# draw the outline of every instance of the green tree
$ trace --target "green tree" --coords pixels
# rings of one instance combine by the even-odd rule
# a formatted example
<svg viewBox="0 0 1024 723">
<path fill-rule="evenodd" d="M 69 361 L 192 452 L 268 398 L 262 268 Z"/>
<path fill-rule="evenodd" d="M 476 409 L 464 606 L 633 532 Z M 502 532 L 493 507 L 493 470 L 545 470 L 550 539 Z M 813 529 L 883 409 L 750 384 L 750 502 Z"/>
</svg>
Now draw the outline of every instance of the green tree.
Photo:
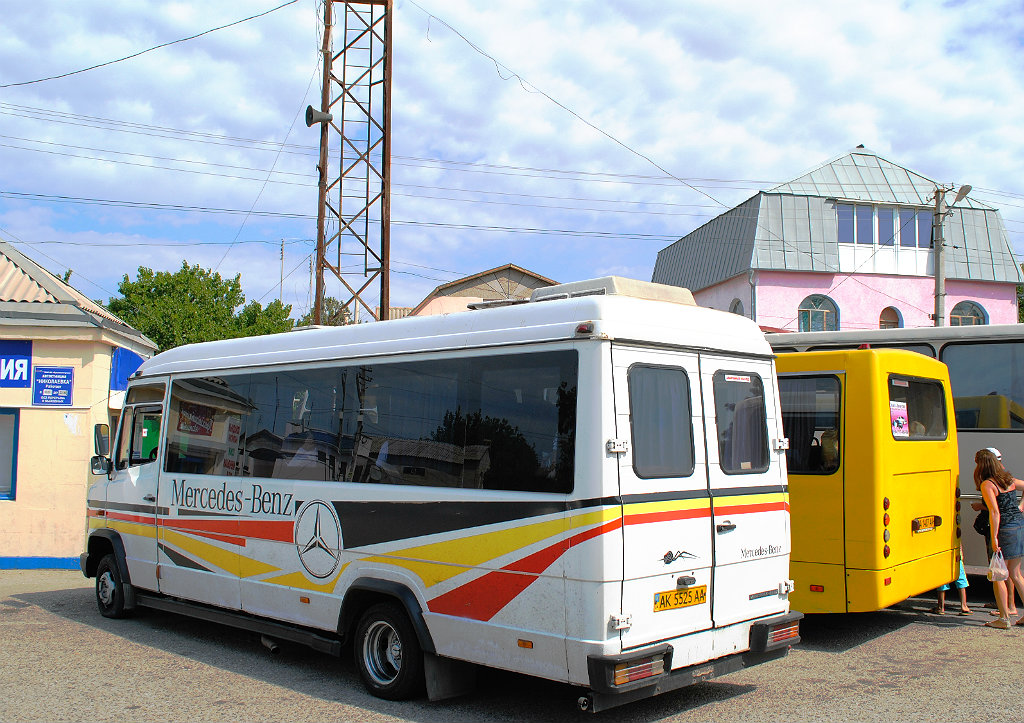
<svg viewBox="0 0 1024 723">
<path fill-rule="evenodd" d="M 1017 285 L 1018 323 L 1024 323 L 1024 285 Z M 1020 267 L 1024 272 L 1024 264 Z"/>
<path fill-rule="evenodd" d="M 222 278 L 219 273 L 183 262 L 181 269 L 174 273 L 139 267 L 137 279 L 133 281 L 126 274 L 118 288 L 121 298 L 111 298 L 108 307 L 110 311 L 148 336 L 164 351 L 184 344 L 222 339 L 261 335 L 286 331 L 295 323 L 289 317 L 292 308 L 276 300 L 262 306 L 256 301 L 246 304 L 240 281 L 240 273 L 232 279 Z"/>
<path fill-rule="evenodd" d="M 322 325 L 331 326 L 342 326 L 354 323 L 352 313 L 350 309 L 342 305 L 342 302 L 333 297 L 325 296 L 323 303 L 322 316 Z M 296 326 L 307 326 L 313 324 L 313 309 L 303 316 L 296 322 Z"/>
</svg>

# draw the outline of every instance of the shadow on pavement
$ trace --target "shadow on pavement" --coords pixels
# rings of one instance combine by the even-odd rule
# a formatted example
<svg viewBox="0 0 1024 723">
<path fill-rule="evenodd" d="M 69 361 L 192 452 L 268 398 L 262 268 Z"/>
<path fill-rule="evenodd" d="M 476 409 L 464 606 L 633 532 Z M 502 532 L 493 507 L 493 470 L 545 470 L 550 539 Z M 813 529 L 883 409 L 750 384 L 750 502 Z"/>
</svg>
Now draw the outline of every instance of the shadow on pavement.
<svg viewBox="0 0 1024 723">
<path fill-rule="evenodd" d="M 883 610 L 867 613 L 827 614 L 809 614 L 801 622 L 801 648 L 828 653 L 841 653 L 911 624 L 918 624 L 950 628 L 954 627 L 979 626 L 992 619 L 985 604 L 993 602 L 992 585 L 986 579 L 970 577 L 968 591 L 968 605 L 972 612 L 970 616 L 958 616 L 960 602 L 956 591 L 946 592 L 946 614 L 939 615 L 932 612 L 937 603 L 935 592 L 913 598 Z"/>
<path fill-rule="evenodd" d="M 478 687 L 472 694 L 449 701 L 429 703 L 425 698 L 396 703 L 375 698 L 364 691 L 348 650 L 338 659 L 298 645 L 281 643 L 275 656 L 262 646 L 258 634 L 151 609 L 139 609 L 132 618 L 111 621 L 98 614 L 92 588 L 73 588 L 17 594 L 0 599 L 0 612 L 26 612 L 30 606 L 151 649 L 186 660 L 175 662 L 175 667 L 188 669 L 189 661 L 255 679 L 325 701 L 354 706 L 386 716 L 418 721 L 476 721 L 486 719 L 557 721 L 590 714 L 577 713 L 576 703 L 581 691 L 568 685 L 494 669 L 480 668 Z M 653 721 L 753 692 L 757 686 L 718 681 L 710 681 L 603 712 L 602 721 Z"/>
</svg>

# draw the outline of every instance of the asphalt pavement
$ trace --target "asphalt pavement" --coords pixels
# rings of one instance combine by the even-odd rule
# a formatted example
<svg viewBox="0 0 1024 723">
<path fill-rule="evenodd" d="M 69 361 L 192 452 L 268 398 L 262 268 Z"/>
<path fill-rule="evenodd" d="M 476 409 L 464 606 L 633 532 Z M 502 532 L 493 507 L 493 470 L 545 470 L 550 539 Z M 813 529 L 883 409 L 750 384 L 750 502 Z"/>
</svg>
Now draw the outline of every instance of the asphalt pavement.
<svg viewBox="0 0 1024 723">
<path fill-rule="evenodd" d="M 322 720 L 383 721 L 558 721 L 570 720 L 633 721 L 846 721 L 850 720 L 935 721 L 1024 721 L 1021 675 L 1024 662 L 1024 626 L 1004 632 L 984 627 L 992 587 L 982 579 L 972 579 L 971 599 L 975 612 L 969 617 L 931 614 L 934 598 L 919 598 L 874 614 L 811 616 L 803 622 L 803 642 L 785 659 L 592 716 L 575 711 L 575 688 L 500 671 L 483 671 L 476 693 L 435 705 L 422 699 L 403 703 L 376 700 L 362 689 L 349 654 L 339 659 L 287 644 L 274 656 L 252 634 L 166 613 L 146 611 L 129 620 L 109 620 L 98 615 L 90 581 L 71 571 L 0 571 L 0 721 L 299 721 Z"/>
</svg>

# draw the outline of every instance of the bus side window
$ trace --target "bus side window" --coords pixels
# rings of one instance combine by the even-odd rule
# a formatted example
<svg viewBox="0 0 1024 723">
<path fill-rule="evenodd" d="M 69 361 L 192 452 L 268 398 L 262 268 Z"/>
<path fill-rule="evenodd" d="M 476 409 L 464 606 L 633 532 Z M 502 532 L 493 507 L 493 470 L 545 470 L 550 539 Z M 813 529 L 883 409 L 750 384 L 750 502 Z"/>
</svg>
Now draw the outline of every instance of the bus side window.
<svg viewBox="0 0 1024 723">
<path fill-rule="evenodd" d="M 131 453 L 131 466 L 146 464 L 156 460 L 160 438 L 162 412 L 160 408 L 150 408 L 140 409 L 136 408 L 133 427 Z"/>
<path fill-rule="evenodd" d="M 118 470 L 124 470 L 129 466 L 130 454 L 129 454 L 131 438 L 132 424 L 134 410 L 130 407 L 125 407 L 121 416 L 121 423 L 117 440 L 116 455 L 114 461 L 115 468 Z"/>
</svg>

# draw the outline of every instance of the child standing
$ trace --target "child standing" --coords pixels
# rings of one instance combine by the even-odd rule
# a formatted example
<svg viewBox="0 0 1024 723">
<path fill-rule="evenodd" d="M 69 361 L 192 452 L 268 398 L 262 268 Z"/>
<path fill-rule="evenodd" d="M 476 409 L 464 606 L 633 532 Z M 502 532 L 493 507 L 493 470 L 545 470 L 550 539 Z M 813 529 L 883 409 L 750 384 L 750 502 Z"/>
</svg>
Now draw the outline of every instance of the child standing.
<svg viewBox="0 0 1024 723">
<path fill-rule="evenodd" d="M 959 615 L 965 616 L 973 614 L 967 603 L 967 596 L 966 589 L 969 585 L 966 574 L 963 562 L 963 552 L 961 546 L 959 556 L 959 577 L 955 580 L 938 588 L 937 593 L 937 606 L 932 610 L 936 614 L 945 614 L 945 599 L 946 591 L 953 588 L 958 590 L 960 599 L 960 608 Z"/>
</svg>

